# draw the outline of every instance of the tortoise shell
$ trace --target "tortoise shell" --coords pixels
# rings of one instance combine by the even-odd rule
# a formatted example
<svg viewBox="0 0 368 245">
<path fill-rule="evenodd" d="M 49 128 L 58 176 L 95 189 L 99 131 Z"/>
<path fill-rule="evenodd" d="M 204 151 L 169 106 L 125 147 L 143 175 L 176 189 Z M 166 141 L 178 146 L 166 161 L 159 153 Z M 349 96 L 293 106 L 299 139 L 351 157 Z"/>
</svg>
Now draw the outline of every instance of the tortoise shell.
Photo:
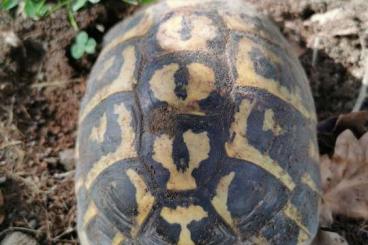
<svg viewBox="0 0 368 245">
<path fill-rule="evenodd" d="M 106 37 L 104 47 L 91 73 L 81 108 L 77 146 L 77 165 L 76 188 L 78 208 L 78 231 L 82 244 L 143 244 L 152 245 L 176 244 L 180 245 L 207 244 L 306 244 L 314 237 L 318 226 L 319 179 L 315 108 L 306 76 L 298 60 L 278 30 L 269 20 L 243 1 L 205 0 L 171 0 L 150 6 L 113 28 Z"/>
</svg>

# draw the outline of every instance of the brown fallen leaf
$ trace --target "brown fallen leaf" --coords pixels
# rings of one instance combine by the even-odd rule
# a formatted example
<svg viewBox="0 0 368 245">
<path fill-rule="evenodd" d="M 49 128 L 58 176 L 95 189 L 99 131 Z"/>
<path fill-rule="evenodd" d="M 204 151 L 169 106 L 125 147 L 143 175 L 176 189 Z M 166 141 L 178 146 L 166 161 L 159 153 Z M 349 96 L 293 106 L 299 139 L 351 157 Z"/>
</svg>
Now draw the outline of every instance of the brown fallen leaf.
<svg viewBox="0 0 368 245">
<path fill-rule="evenodd" d="M 353 218 L 359 218 L 368 219 L 368 132 L 363 135 L 359 140 L 355 137 L 351 130 L 347 129 L 340 134 L 337 138 L 334 153 L 331 158 L 327 155 L 321 156 L 320 161 L 323 198 L 321 208 L 321 226 L 331 224 L 333 215 L 342 215 Z"/>
</svg>

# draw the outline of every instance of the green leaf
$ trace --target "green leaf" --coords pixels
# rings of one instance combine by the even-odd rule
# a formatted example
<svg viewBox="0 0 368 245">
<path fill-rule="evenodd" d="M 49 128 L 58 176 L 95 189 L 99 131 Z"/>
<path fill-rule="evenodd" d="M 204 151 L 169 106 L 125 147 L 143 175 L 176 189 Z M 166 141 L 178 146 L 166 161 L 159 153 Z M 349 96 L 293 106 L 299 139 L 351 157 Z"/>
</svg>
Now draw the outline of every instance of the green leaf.
<svg viewBox="0 0 368 245">
<path fill-rule="evenodd" d="M 88 0 L 74 0 L 72 5 L 72 9 L 74 12 L 78 12 L 77 11 L 85 6 Z"/>
<path fill-rule="evenodd" d="M 89 38 L 85 46 L 85 52 L 89 54 L 94 54 L 95 52 L 96 47 L 97 43 L 96 43 L 95 39 L 91 38 Z"/>
<path fill-rule="evenodd" d="M 143 4 L 147 4 L 155 2 L 155 0 L 140 0 L 140 3 Z"/>
<path fill-rule="evenodd" d="M 76 43 L 79 45 L 85 46 L 87 44 L 88 38 L 88 34 L 84 31 L 80 32 L 79 32 L 76 38 Z"/>
<path fill-rule="evenodd" d="M 41 1 L 43 2 L 39 2 L 36 6 L 36 15 L 37 17 L 41 17 L 45 16 L 48 12 L 50 8 L 50 5 L 49 4 L 45 4 L 45 1 Z"/>
<path fill-rule="evenodd" d="M 5 10 L 9 10 L 15 7 L 19 4 L 19 0 L 3 0 L 1 3 L 0 8 Z"/>
<path fill-rule="evenodd" d="M 79 30 L 78 24 L 75 18 L 74 13 L 70 7 L 68 7 L 68 18 L 70 23 L 76 32 L 77 31 Z"/>
<path fill-rule="evenodd" d="M 36 12 L 36 7 L 33 1 L 31 0 L 25 0 L 25 4 L 24 8 L 25 14 L 29 17 L 33 19 L 37 19 Z"/>
<path fill-rule="evenodd" d="M 90 3 L 95 4 L 101 1 L 99 0 L 88 0 Z"/>
<path fill-rule="evenodd" d="M 84 48 L 84 46 L 76 44 L 73 44 L 71 48 L 71 54 L 74 59 L 80 59 L 83 55 L 85 51 Z"/>
</svg>

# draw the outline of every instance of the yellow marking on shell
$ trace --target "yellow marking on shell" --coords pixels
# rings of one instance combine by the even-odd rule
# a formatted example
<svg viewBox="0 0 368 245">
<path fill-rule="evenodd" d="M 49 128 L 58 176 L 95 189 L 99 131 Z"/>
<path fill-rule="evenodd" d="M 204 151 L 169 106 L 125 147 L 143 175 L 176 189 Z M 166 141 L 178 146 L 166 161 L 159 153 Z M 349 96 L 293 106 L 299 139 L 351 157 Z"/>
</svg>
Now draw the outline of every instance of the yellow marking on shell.
<svg viewBox="0 0 368 245">
<path fill-rule="evenodd" d="M 258 236 L 254 236 L 249 239 L 252 243 L 252 244 L 257 245 L 266 245 L 270 244 L 266 238 L 260 235 L 256 235 Z"/>
<path fill-rule="evenodd" d="M 104 113 L 99 122 L 98 125 L 92 128 L 91 133 L 89 139 L 100 144 L 103 143 L 104 139 L 104 136 L 107 130 L 107 117 L 106 113 Z"/>
<path fill-rule="evenodd" d="M 232 172 L 227 175 L 221 178 L 217 186 L 216 193 L 214 197 L 211 202 L 214 207 L 219 215 L 224 219 L 227 224 L 234 228 L 234 223 L 227 205 L 228 201 L 228 194 L 230 185 L 232 182 L 235 176 L 235 172 Z"/>
<path fill-rule="evenodd" d="M 274 118 L 274 114 L 272 110 L 271 109 L 267 109 L 265 112 L 264 116 L 263 127 L 263 131 L 266 131 L 271 130 L 275 136 L 278 136 L 282 134 L 283 132 L 283 130 L 281 126 L 276 122 Z"/>
<path fill-rule="evenodd" d="M 266 171 L 272 175 L 277 179 L 291 191 L 295 188 L 295 184 L 290 176 L 280 165 L 277 161 L 273 159 L 267 154 L 263 154 L 249 143 L 247 139 L 245 129 L 247 129 L 247 121 L 253 106 L 248 100 L 244 99 L 241 103 L 239 107 L 239 111 L 235 115 L 235 119 L 231 126 L 231 130 L 230 135 L 236 134 L 235 135 L 232 141 L 225 143 L 225 148 L 228 156 L 231 157 L 244 160 L 252 163 L 258 166 Z"/>
<path fill-rule="evenodd" d="M 75 193 L 78 194 L 81 188 L 84 187 L 84 179 L 80 177 L 75 183 Z"/>
<path fill-rule="evenodd" d="M 120 232 L 117 232 L 114 237 L 112 241 L 112 245 L 121 245 L 122 242 L 126 239 L 124 235 Z"/>
<path fill-rule="evenodd" d="M 310 239 L 310 235 L 303 230 L 301 229 L 300 228 L 297 241 L 297 245 L 306 245 L 311 243 L 309 243 Z"/>
<path fill-rule="evenodd" d="M 166 65 L 161 69 L 156 71 L 149 82 L 154 95 L 158 100 L 166 102 L 183 113 L 200 115 L 204 114 L 200 110 L 198 102 L 208 97 L 211 92 L 215 90 L 215 75 L 212 69 L 202 64 L 197 63 L 194 63 L 187 65 L 189 76 L 188 84 L 186 88 L 187 96 L 185 100 L 182 99 L 176 96 L 175 91 L 176 84 L 174 75 L 179 69 L 179 64 L 172 64 Z"/>
<path fill-rule="evenodd" d="M 97 216 L 98 212 L 98 210 L 96 206 L 93 201 L 91 201 L 84 215 L 83 220 L 83 226 L 86 227 L 91 221 L 93 219 Z"/>
<path fill-rule="evenodd" d="M 294 222 L 299 228 L 305 232 L 308 237 L 311 237 L 311 234 L 307 227 L 304 226 L 302 221 L 302 217 L 298 210 L 297 209 L 291 202 L 287 202 L 287 203 L 283 209 L 284 215 Z"/>
<path fill-rule="evenodd" d="M 115 61 L 115 56 L 111 57 L 106 61 L 102 64 L 101 70 L 95 71 L 99 73 L 96 76 L 97 81 L 100 81 L 107 72 L 108 71 L 110 70 L 113 65 Z"/>
<path fill-rule="evenodd" d="M 199 167 L 201 162 L 207 158 L 210 150 L 209 138 L 208 137 L 207 132 L 197 133 L 199 134 L 193 133 L 190 129 L 183 134 L 184 141 L 188 149 L 189 155 L 189 159 L 188 168 L 183 171 L 178 170 L 175 164 L 172 156 L 173 148 L 173 139 L 170 139 L 168 135 L 164 134 L 160 136 L 155 140 L 154 145 L 153 159 L 161 164 L 165 168 L 170 172 L 170 176 L 167 185 L 167 189 L 171 190 L 180 191 L 195 189 L 197 187 L 196 182 L 192 175 L 193 170 Z"/>
<path fill-rule="evenodd" d="M 140 228 L 149 214 L 152 209 L 155 200 L 151 193 L 149 191 L 147 186 L 144 181 L 142 177 L 138 175 L 138 173 L 131 169 L 127 169 L 126 173 L 134 186 L 136 190 L 136 197 L 135 195 L 137 206 L 138 204 L 138 213 L 135 217 L 135 224 L 131 231 L 133 238 L 137 235 Z"/>
<path fill-rule="evenodd" d="M 88 173 L 86 177 L 85 184 L 87 189 L 89 189 L 96 178 L 107 168 L 119 161 L 126 159 L 137 157 L 137 153 L 135 147 L 135 135 L 134 128 L 131 126 L 132 122 L 132 116 L 130 112 L 126 108 L 124 104 L 120 104 L 118 105 L 114 105 L 114 112 L 118 117 L 117 121 L 121 130 L 121 140 L 120 144 L 114 152 L 108 154 L 103 156 L 96 162 Z"/>
<path fill-rule="evenodd" d="M 218 32 L 218 28 L 214 24 L 212 20 L 207 17 L 194 14 L 187 14 L 183 15 L 174 15 L 165 22 L 161 24 L 157 33 L 157 38 L 158 42 L 162 49 L 167 50 L 171 52 L 178 51 L 194 51 L 201 50 L 208 51 L 208 41 L 213 40 Z M 189 21 L 191 26 L 190 35 L 188 39 L 183 40 L 182 36 L 183 26 L 183 21 Z"/>
<path fill-rule="evenodd" d="M 90 243 L 90 242 L 86 233 L 85 230 L 81 230 L 83 231 L 78 232 L 78 237 L 81 245 L 89 245 Z"/>
<path fill-rule="evenodd" d="M 196 245 L 191 238 L 191 233 L 187 226 L 194 221 L 199 221 L 204 218 L 208 217 L 207 213 L 201 206 L 191 205 L 188 207 L 184 207 L 178 206 L 174 209 L 172 209 L 165 207 L 161 210 L 161 217 L 165 220 L 170 224 L 178 224 L 181 226 L 181 230 L 179 238 L 177 245 Z"/>
<path fill-rule="evenodd" d="M 133 46 L 129 46 L 123 50 L 122 57 L 123 55 L 124 62 L 122 66 L 119 74 L 117 78 L 115 79 L 109 84 L 105 86 L 95 93 L 91 100 L 87 102 L 85 106 L 82 110 L 80 114 L 80 118 L 79 123 L 81 123 L 90 112 L 99 104 L 106 99 L 112 95 L 120 92 L 131 91 L 133 90 L 135 85 L 137 82 L 134 75 L 135 71 L 136 61 L 137 61 L 135 52 L 135 48 Z"/>
<path fill-rule="evenodd" d="M 101 57 L 107 53 L 111 50 L 115 48 L 119 45 L 130 39 L 144 36 L 149 30 L 153 24 L 153 14 L 148 10 L 147 9 L 144 17 L 143 17 L 139 23 L 127 31 L 122 34 L 122 35 L 115 38 L 109 43 L 105 46 L 100 54 Z"/>
<path fill-rule="evenodd" d="M 309 146 L 308 153 L 310 158 L 317 163 L 319 163 L 319 152 L 317 144 L 312 141 L 309 142 Z"/>
<path fill-rule="evenodd" d="M 318 186 L 312 178 L 309 173 L 305 173 L 302 177 L 302 183 L 306 184 L 309 188 L 318 194 L 322 196 L 322 194 Z"/>
<path fill-rule="evenodd" d="M 239 41 L 239 45 L 237 53 L 236 62 L 236 67 L 238 75 L 238 79 L 235 82 L 237 86 L 244 87 L 252 87 L 265 90 L 275 96 L 279 98 L 288 103 L 301 113 L 304 117 L 311 120 L 315 122 L 316 121 L 316 117 L 314 112 L 310 111 L 305 107 L 303 103 L 301 94 L 297 92 L 298 90 L 293 91 L 289 91 L 285 86 L 283 86 L 277 81 L 263 77 L 256 72 L 253 61 L 249 54 L 254 47 L 258 48 L 265 55 L 268 60 L 274 64 L 280 63 L 280 61 L 276 54 L 271 51 L 266 49 L 247 38 L 244 38 Z"/>
<path fill-rule="evenodd" d="M 257 36 L 258 36 L 270 42 L 279 46 L 283 44 L 281 43 L 275 42 L 275 37 L 271 36 L 269 32 L 265 31 L 262 27 L 258 26 L 250 21 L 243 20 L 240 15 L 233 12 L 231 13 L 232 14 L 228 13 L 223 12 L 225 11 L 219 10 L 219 13 L 222 17 L 226 25 L 230 30 L 247 33 Z M 253 13 L 253 16 L 248 16 L 251 18 L 257 18 Z M 249 11 L 248 13 L 249 15 L 253 12 Z"/>
</svg>

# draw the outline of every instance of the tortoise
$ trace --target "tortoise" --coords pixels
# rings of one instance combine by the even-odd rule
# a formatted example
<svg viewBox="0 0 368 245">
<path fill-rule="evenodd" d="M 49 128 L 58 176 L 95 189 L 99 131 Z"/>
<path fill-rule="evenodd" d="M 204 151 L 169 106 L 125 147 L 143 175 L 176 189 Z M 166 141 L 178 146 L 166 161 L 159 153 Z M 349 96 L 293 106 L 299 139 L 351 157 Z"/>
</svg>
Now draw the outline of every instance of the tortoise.
<svg viewBox="0 0 368 245">
<path fill-rule="evenodd" d="M 318 149 L 316 137 L 316 113 L 308 81 L 299 61 L 278 29 L 267 17 L 259 13 L 250 5 L 240 0 L 171 0 L 159 2 L 137 12 L 133 16 L 112 28 L 104 39 L 104 47 L 91 72 L 81 107 L 77 144 L 77 167 L 76 180 L 78 233 L 82 244 L 196 245 L 203 244 L 308 244 L 315 235 L 318 227 L 318 207 L 320 198 L 320 179 L 318 165 Z"/>
</svg>

